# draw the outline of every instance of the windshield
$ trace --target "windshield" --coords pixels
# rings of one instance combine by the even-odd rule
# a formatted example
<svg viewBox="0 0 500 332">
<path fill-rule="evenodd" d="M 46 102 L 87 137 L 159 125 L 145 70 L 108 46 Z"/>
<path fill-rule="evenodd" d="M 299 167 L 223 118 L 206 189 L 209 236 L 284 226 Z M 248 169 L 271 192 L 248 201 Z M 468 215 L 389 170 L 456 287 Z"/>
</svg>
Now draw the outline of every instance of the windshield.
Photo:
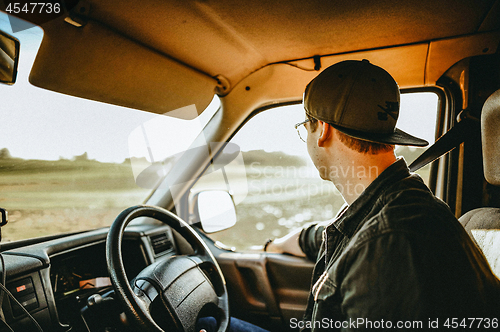
<svg viewBox="0 0 500 332">
<path fill-rule="evenodd" d="M 2 242 L 93 229 L 110 225 L 118 214 L 126 207 L 144 202 L 161 179 L 157 177 L 144 183 L 140 183 L 141 174 L 149 167 L 168 158 L 189 147 L 218 108 L 219 102 L 217 97 L 200 116 L 192 120 L 184 120 L 64 95 L 32 86 L 28 81 L 28 76 L 43 36 L 43 30 L 36 26 L 13 34 L 7 14 L 0 12 L 0 29 L 18 38 L 21 44 L 20 61 L 16 83 L 12 86 L 0 85 L 0 207 L 8 211 L 9 223 L 2 228 Z M 163 167 L 161 175 L 168 173 L 168 167 Z M 192 104 L 187 111 L 197 112 Z"/>
</svg>

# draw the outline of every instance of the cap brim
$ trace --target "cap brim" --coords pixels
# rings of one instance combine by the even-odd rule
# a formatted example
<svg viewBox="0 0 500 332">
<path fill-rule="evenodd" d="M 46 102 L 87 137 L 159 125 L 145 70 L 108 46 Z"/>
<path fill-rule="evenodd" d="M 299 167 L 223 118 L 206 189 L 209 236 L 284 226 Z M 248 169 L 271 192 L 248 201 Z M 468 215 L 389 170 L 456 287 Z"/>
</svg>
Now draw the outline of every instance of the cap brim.
<svg viewBox="0 0 500 332">
<path fill-rule="evenodd" d="M 368 133 L 350 129 L 346 128 L 330 123 L 329 124 L 333 127 L 347 135 L 360 139 L 376 143 L 388 144 L 393 145 L 417 146 L 422 147 L 429 145 L 427 141 L 416 137 L 409 134 L 397 128 L 396 128 L 394 132 L 390 134 L 386 134 Z"/>
</svg>

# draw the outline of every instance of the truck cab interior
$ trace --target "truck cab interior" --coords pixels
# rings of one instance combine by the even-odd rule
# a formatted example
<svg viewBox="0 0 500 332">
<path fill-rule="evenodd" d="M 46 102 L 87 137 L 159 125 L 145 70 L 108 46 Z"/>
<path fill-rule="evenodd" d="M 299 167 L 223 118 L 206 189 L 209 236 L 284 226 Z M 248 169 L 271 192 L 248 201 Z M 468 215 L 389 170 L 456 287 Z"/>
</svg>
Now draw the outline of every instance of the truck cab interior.
<svg viewBox="0 0 500 332">
<path fill-rule="evenodd" d="M 1 292 L 0 331 L 194 331 L 197 317 L 210 314 L 218 318 L 220 332 L 227 330 L 229 316 L 240 318 L 272 331 L 294 331 L 305 310 L 314 262 L 305 257 L 265 252 L 265 242 L 312 223 L 330 223 L 345 202 L 332 184 L 320 179 L 293 124 L 304 121 L 302 98 L 306 85 L 324 69 L 339 61 L 366 59 L 390 72 L 401 89 L 401 108 L 398 127 L 431 143 L 427 148 L 396 147 L 396 152 L 421 176 L 437 197 L 445 201 L 487 258 L 494 273 L 500 275 L 500 0 L 438 0 L 244 1 L 75 0 L 58 2 L 59 8 L 32 3 L 5 1 L 0 7 L 0 123 Z"/>
</svg>

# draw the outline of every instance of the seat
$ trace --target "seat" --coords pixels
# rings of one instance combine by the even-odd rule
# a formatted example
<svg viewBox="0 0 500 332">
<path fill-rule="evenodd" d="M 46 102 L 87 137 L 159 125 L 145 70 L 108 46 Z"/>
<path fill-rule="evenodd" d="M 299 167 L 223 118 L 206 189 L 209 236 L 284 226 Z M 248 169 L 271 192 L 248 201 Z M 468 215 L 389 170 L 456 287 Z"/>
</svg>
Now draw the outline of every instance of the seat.
<svg viewBox="0 0 500 332">
<path fill-rule="evenodd" d="M 471 238 L 475 240 L 479 247 L 483 252 L 496 276 L 500 278 L 500 208 L 487 207 L 472 210 L 463 215 L 459 220 Z M 484 175 L 487 182 L 496 186 L 500 186 L 500 90 L 496 90 L 486 101 L 483 107 L 481 115 L 481 132 Z"/>
</svg>

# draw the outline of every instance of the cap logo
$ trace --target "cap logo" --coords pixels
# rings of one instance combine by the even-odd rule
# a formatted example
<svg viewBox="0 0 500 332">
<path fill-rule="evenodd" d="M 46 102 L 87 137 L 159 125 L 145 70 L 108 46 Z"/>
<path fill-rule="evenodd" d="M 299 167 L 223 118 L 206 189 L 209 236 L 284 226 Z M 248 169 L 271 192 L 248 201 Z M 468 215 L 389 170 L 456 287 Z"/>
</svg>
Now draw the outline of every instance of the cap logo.
<svg viewBox="0 0 500 332">
<path fill-rule="evenodd" d="M 399 103 L 397 102 L 392 102 L 386 101 L 386 105 L 385 109 L 382 105 L 376 105 L 380 108 L 385 112 L 378 112 L 378 119 L 383 121 L 387 121 L 389 116 L 395 120 L 397 120 L 399 109 Z"/>
</svg>

